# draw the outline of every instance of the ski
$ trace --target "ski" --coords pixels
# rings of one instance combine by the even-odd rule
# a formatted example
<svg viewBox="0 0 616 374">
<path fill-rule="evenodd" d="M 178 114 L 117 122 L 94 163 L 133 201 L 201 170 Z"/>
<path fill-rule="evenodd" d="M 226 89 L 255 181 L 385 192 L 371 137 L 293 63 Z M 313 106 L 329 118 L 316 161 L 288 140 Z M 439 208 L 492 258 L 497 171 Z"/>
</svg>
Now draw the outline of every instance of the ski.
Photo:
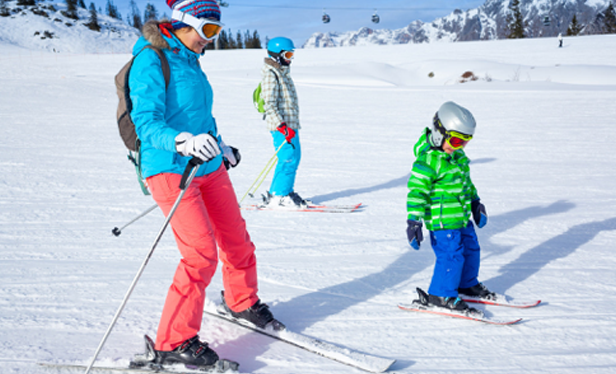
<svg viewBox="0 0 616 374">
<path fill-rule="evenodd" d="M 511 325 L 520 322 L 523 318 L 519 318 L 511 320 L 498 320 L 483 316 L 465 314 L 461 313 L 456 313 L 448 309 L 444 308 L 426 306 L 418 302 L 415 301 L 410 304 L 405 304 L 401 303 L 397 305 L 399 308 L 406 311 L 410 311 L 426 313 L 439 315 L 470 320 L 496 325 Z"/>
<path fill-rule="evenodd" d="M 362 207 L 362 203 L 352 205 L 319 205 L 311 204 L 304 208 L 284 207 L 275 207 L 261 206 L 256 204 L 248 205 L 241 206 L 241 209 L 246 210 L 272 211 L 291 212 L 304 212 L 327 213 L 351 213 L 357 211 Z"/>
<path fill-rule="evenodd" d="M 219 365 L 214 366 L 210 369 L 192 369 L 184 367 L 181 365 L 174 365 L 163 368 L 159 366 L 131 366 L 127 367 L 111 366 L 93 366 L 90 371 L 103 372 L 136 373 L 152 373 L 175 374 L 198 374 L 221 373 L 237 373 L 237 371 L 233 369 L 224 369 L 224 360 L 221 360 Z M 66 364 L 41 362 L 37 364 L 42 367 L 51 368 L 62 369 L 62 371 L 71 370 L 83 372 L 89 365 L 75 364 Z"/>
<path fill-rule="evenodd" d="M 495 296 L 489 299 L 471 296 L 460 294 L 459 297 L 466 302 L 476 303 L 489 305 L 510 307 L 517 308 L 527 308 L 534 307 L 540 304 L 542 300 L 528 301 L 518 301 L 506 295 L 499 294 L 495 294 Z"/>
<path fill-rule="evenodd" d="M 263 329 L 256 326 L 247 321 L 236 319 L 223 310 L 219 310 L 216 304 L 210 301 L 206 300 L 204 311 L 207 314 L 235 324 L 286 343 L 333 360 L 368 372 L 380 373 L 385 371 L 397 360 L 379 357 L 353 350 L 349 348 L 339 346 L 301 334 L 292 332 L 285 328 L 277 331 L 270 324 Z"/>
</svg>

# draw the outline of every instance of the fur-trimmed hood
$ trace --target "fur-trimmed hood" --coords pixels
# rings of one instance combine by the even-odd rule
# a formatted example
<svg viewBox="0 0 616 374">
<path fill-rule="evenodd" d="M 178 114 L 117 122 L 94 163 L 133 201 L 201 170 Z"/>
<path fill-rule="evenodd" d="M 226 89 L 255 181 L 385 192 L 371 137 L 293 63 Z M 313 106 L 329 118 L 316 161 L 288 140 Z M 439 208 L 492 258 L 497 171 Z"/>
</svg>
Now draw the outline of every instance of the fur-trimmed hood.
<svg viewBox="0 0 616 374">
<path fill-rule="evenodd" d="M 160 21 L 154 20 L 150 20 L 145 23 L 142 29 L 143 36 L 151 45 L 160 49 L 170 49 L 169 43 L 165 39 L 160 30 L 159 25 L 165 23 L 169 23 L 167 19 Z"/>
<path fill-rule="evenodd" d="M 270 57 L 265 57 L 264 59 L 264 63 L 280 71 L 280 72 L 287 73 L 290 71 L 290 66 L 285 66 L 281 65 L 273 59 Z"/>
</svg>

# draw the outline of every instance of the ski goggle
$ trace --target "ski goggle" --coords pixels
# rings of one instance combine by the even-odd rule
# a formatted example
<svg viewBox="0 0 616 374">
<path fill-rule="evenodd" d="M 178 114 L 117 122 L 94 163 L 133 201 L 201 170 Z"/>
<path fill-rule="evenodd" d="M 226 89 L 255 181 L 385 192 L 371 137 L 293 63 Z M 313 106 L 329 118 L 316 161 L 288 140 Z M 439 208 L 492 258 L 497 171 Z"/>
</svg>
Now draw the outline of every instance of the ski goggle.
<svg viewBox="0 0 616 374">
<path fill-rule="evenodd" d="M 456 131 L 448 131 L 446 140 L 449 145 L 450 145 L 452 149 L 456 150 L 461 148 L 465 146 L 472 138 L 472 135 L 468 135 L 460 133 Z"/>
<path fill-rule="evenodd" d="M 281 51 L 280 55 L 285 59 L 288 60 L 292 60 L 294 57 L 294 51 Z"/>
<path fill-rule="evenodd" d="M 210 41 L 212 41 L 216 39 L 224 26 L 221 22 L 205 18 L 201 19 L 193 16 L 187 13 L 174 9 L 172 13 L 172 19 L 179 21 L 188 25 L 195 29 L 201 38 Z"/>
</svg>

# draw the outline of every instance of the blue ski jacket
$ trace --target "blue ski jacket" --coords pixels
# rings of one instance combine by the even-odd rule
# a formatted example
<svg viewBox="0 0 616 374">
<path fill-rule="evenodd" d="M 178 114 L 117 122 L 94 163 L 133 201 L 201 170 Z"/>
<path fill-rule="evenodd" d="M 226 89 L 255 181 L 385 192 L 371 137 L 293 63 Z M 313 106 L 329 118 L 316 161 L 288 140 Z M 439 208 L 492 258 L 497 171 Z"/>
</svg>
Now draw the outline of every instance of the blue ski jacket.
<svg viewBox="0 0 616 374">
<path fill-rule="evenodd" d="M 212 114 L 213 90 L 199 63 L 200 54 L 195 53 L 182 44 L 173 34 L 160 27 L 158 22 L 147 22 L 143 29 L 143 36 L 136 42 L 132 54 L 137 55 L 130 70 L 129 80 L 130 96 L 133 106 L 130 114 L 141 142 L 141 170 L 145 178 L 162 173 L 183 174 L 190 157 L 181 156 L 175 149 L 175 137 L 183 131 L 196 135 L 208 132 L 220 141 L 215 120 Z M 148 48 L 144 49 L 149 43 L 163 51 L 170 65 L 170 82 L 166 89 L 160 58 L 156 52 Z M 221 165 L 223 155 L 219 155 L 200 167 L 196 176 L 202 176 L 216 171 Z"/>
</svg>

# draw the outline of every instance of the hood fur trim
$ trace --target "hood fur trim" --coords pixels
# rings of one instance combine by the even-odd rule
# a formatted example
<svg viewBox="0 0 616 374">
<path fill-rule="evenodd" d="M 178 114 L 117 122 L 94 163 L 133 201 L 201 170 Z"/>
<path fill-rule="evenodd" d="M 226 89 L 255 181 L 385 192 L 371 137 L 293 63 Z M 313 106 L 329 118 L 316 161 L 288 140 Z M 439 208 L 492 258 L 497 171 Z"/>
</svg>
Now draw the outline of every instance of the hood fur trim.
<svg viewBox="0 0 616 374">
<path fill-rule="evenodd" d="M 269 57 L 265 57 L 264 60 L 265 64 L 269 65 L 279 70 L 281 69 L 281 66 L 276 61 Z"/>
<path fill-rule="evenodd" d="M 145 23 L 142 29 L 142 33 L 145 39 L 150 42 L 152 46 L 156 47 L 160 49 L 170 49 L 169 45 L 161 33 L 159 29 L 159 25 L 163 23 L 168 23 L 169 21 L 165 19 L 161 21 L 154 20 L 150 20 Z"/>
</svg>

